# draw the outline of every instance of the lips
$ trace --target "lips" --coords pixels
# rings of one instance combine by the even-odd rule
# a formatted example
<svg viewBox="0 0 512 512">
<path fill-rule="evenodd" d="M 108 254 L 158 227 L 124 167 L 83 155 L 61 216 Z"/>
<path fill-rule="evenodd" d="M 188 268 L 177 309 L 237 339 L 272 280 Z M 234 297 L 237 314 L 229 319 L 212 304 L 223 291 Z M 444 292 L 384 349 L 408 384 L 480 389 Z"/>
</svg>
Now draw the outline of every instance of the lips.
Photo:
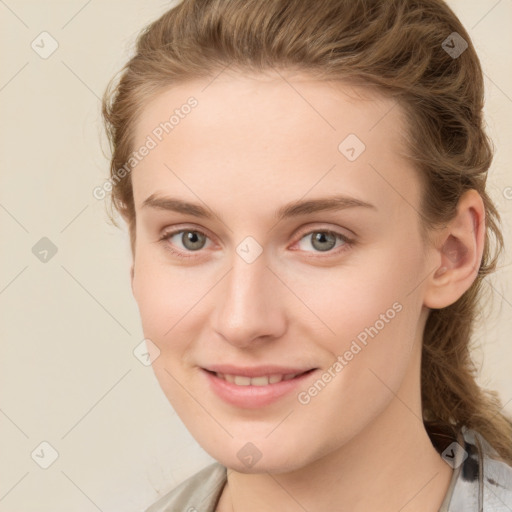
<svg viewBox="0 0 512 512">
<path fill-rule="evenodd" d="M 315 373 L 318 368 L 302 369 L 304 368 L 281 367 L 271 365 L 256 367 L 237 367 L 229 365 L 218 365 L 201 369 L 211 390 L 224 401 L 236 407 L 253 409 L 269 405 L 295 390 Z"/>
<path fill-rule="evenodd" d="M 313 369 L 302 369 L 270 365 L 255 367 L 237 367 L 229 365 L 215 365 L 204 369 L 214 374 L 219 378 L 238 386 L 266 386 L 270 384 L 276 384 L 282 381 L 291 380 Z"/>
</svg>

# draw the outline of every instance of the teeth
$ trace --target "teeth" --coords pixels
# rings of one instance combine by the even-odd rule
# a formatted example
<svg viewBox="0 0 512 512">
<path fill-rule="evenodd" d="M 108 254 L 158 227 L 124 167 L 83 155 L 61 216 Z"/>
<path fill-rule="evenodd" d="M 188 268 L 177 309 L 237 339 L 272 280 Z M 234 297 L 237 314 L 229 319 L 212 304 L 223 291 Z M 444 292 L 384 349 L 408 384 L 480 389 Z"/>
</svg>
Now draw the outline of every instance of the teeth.
<svg viewBox="0 0 512 512">
<path fill-rule="evenodd" d="M 251 384 L 251 379 L 250 377 L 240 376 L 234 376 L 234 383 L 239 386 L 247 386 Z"/>
<path fill-rule="evenodd" d="M 288 374 L 286 375 L 276 374 L 268 376 L 262 376 L 250 378 L 251 377 L 234 375 L 224 374 L 217 372 L 216 375 L 217 377 L 225 380 L 228 382 L 233 383 L 239 386 L 265 386 L 269 384 L 274 384 L 282 381 L 283 380 L 290 380 L 300 374 Z"/>
<path fill-rule="evenodd" d="M 269 384 L 269 377 L 265 376 L 262 376 L 253 378 L 250 379 L 251 385 L 258 386 L 264 386 Z M 236 384 L 236 379 L 235 382 Z"/>
</svg>

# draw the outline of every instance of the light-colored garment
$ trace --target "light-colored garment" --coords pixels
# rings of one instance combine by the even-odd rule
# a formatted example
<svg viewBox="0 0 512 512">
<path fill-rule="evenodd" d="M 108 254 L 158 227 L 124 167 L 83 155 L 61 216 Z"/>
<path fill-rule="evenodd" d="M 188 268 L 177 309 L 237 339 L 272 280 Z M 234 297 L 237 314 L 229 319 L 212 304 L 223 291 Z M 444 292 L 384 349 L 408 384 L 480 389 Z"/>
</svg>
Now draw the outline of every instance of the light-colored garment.
<svg viewBox="0 0 512 512">
<path fill-rule="evenodd" d="M 501 461 L 492 447 L 482 436 L 473 430 L 462 427 L 456 443 L 449 444 L 442 453 L 443 459 L 454 468 L 449 488 L 439 512 L 510 512 L 512 508 L 512 467 Z M 216 461 L 190 477 L 147 509 L 146 512 L 215 512 L 221 494 L 227 479 L 227 469 Z"/>
</svg>

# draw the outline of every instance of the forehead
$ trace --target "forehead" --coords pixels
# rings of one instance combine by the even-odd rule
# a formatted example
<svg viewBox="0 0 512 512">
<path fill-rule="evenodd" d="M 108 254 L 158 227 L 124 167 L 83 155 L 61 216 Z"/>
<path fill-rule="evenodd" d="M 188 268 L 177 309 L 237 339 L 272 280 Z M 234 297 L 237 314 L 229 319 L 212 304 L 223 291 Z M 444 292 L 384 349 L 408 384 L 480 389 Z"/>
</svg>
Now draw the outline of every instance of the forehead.
<svg viewBox="0 0 512 512">
<path fill-rule="evenodd" d="M 186 176 L 188 183 L 200 187 L 207 182 L 216 187 L 235 188 L 242 194 L 261 193 L 285 186 L 296 194 L 302 195 L 317 182 L 327 190 L 335 183 L 346 192 L 354 192 L 354 185 L 383 198 L 386 180 L 395 191 L 401 188 L 414 201 L 415 178 L 403 154 L 405 129 L 401 108 L 395 100 L 377 95 L 373 90 L 336 82 L 319 81 L 307 75 L 272 73 L 257 75 L 240 75 L 226 72 L 217 77 L 183 83 L 164 90 L 146 104 L 134 128 L 134 149 L 140 148 L 151 138 L 153 147 L 137 166 L 133 173 L 136 206 L 158 186 L 170 188 L 177 175 Z M 175 171 L 172 177 L 169 168 Z"/>
<path fill-rule="evenodd" d="M 345 131 L 355 133 L 362 139 L 370 140 L 372 132 L 382 123 L 381 129 L 376 131 L 377 136 L 387 134 L 391 142 L 398 142 L 398 135 L 402 128 L 401 110 L 394 99 L 379 94 L 374 87 L 363 87 L 337 81 L 320 81 L 305 73 L 277 72 L 268 72 L 260 74 L 241 74 L 225 71 L 218 76 L 178 84 L 163 90 L 145 105 L 135 127 L 135 142 L 139 143 L 161 123 L 167 122 L 175 111 L 180 111 L 190 97 L 194 97 L 198 104 L 193 110 L 186 123 L 178 123 L 200 131 L 204 139 L 208 133 L 217 139 L 218 131 L 236 130 L 238 138 L 247 141 L 257 135 L 259 139 L 272 135 L 271 128 L 282 128 L 283 136 L 288 133 L 313 139 L 316 132 L 326 136 L 336 133 L 336 137 L 341 137 Z M 177 124 L 169 135 L 171 139 L 179 130 Z"/>
</svg>

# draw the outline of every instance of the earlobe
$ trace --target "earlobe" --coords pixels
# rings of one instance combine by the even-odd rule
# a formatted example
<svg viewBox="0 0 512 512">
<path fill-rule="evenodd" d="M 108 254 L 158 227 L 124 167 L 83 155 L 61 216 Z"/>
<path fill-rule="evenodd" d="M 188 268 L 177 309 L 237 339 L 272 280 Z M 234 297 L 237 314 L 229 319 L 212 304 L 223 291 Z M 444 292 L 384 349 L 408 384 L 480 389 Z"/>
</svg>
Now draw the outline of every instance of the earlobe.
<svg viewBox="0 0 512 512">
<path fill-rule="evenodd" d="M 460 199 L 456 215 L 449 223 L 438 238 L 439 247 L 434 250 L 437 263 L 436 269 L 431 274 L 425 294 L 424 305 L 430 308 L 437 309 L 447 307 L 455 302 L 470 288 L 478 273 L 482 257 L 485 237 L 485 210 L 482 199 L 476 190 L 469 190 Z"/>
</svg>

